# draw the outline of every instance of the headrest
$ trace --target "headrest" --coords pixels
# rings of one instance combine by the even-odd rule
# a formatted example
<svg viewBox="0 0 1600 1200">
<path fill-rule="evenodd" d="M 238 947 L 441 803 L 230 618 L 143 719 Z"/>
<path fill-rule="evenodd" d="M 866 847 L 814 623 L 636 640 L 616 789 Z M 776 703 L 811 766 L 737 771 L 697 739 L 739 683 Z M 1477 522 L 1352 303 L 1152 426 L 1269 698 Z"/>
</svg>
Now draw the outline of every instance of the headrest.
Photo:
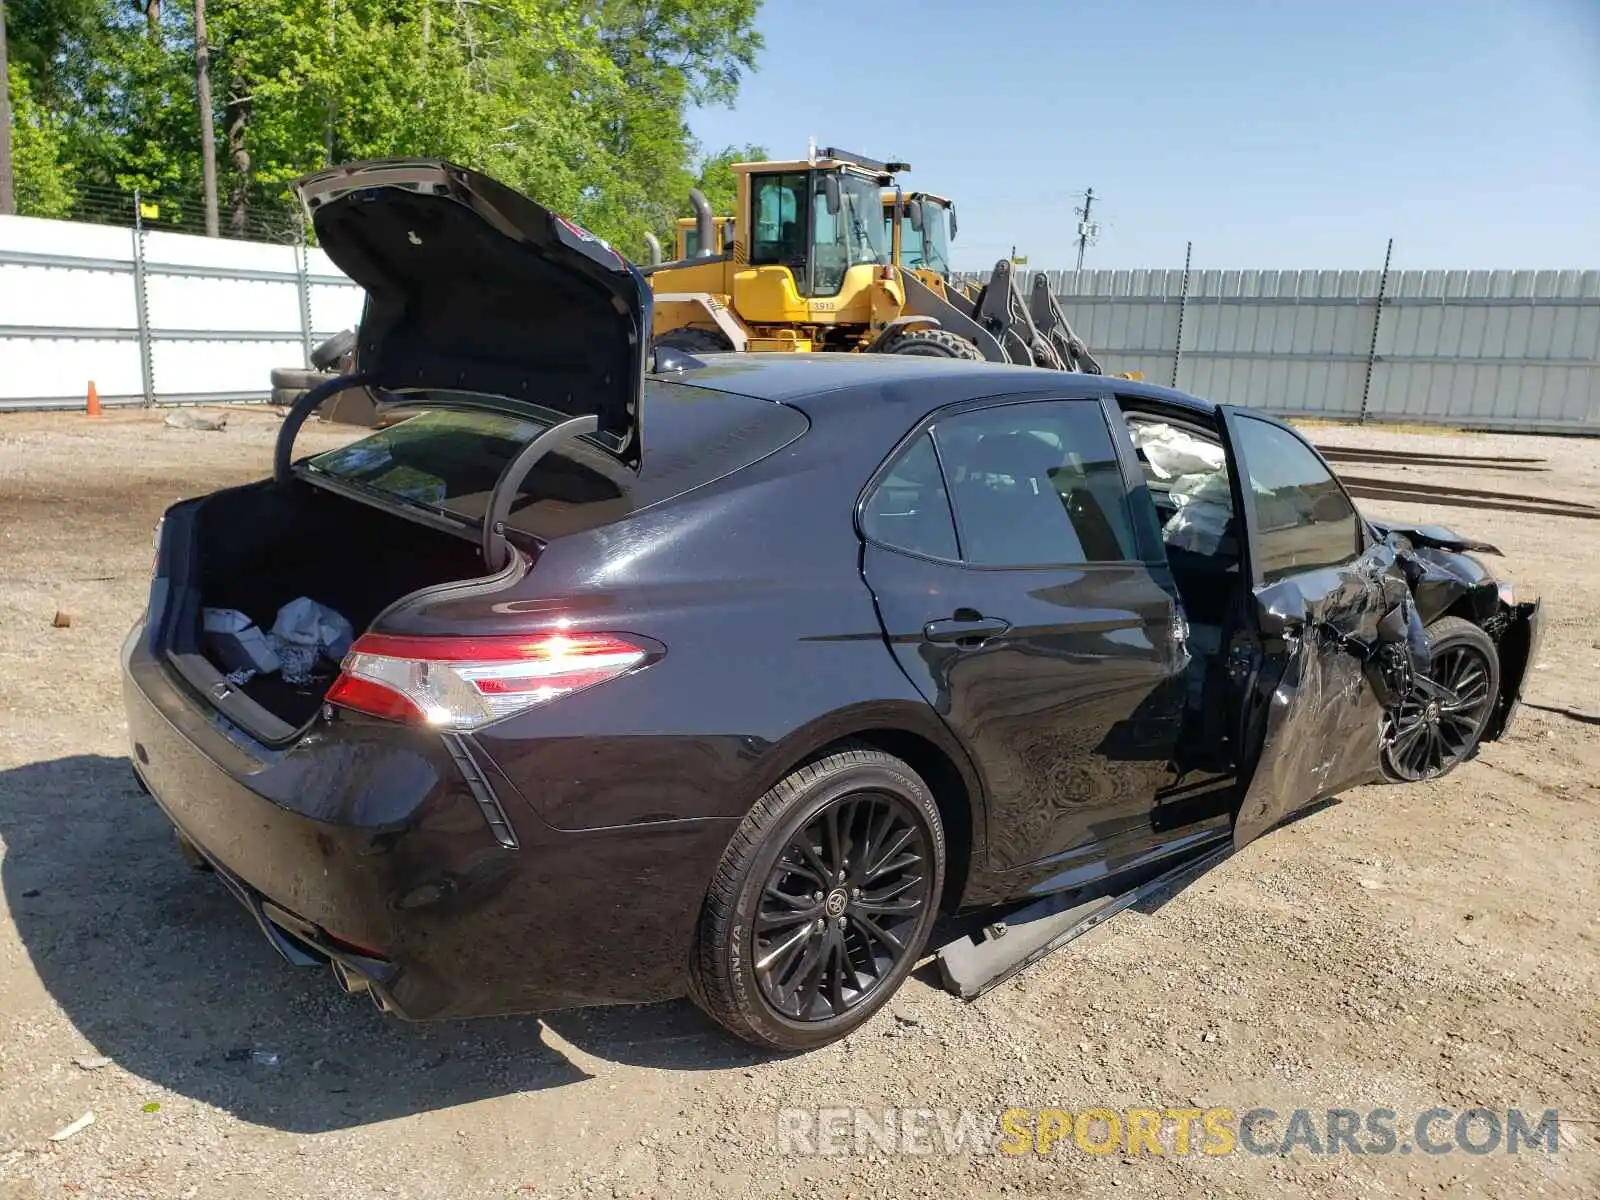
<svg viewBox="0 0 1600 1200">
<path fill-rule="evenodd" d="M 970 471 L 975 473 L 1015 475 L 1019 472 L 1033 478 L 1047 478 L 1050 471 L 1062 465 L 1062 454 L 1040 438 L 1029 433 L 1014 432 L 1001 434 L 989 434 L 982 437 L 973 450 L 968 461 Z"/>
</svg>

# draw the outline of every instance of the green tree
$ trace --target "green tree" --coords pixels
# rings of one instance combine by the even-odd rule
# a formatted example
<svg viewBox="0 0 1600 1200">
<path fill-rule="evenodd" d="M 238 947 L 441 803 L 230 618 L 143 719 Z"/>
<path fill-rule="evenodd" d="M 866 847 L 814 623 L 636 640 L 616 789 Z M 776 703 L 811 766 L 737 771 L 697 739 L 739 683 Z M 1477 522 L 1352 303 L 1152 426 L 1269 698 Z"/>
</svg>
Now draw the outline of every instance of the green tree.
<svg viewBox="0 0 1600 1200">
<path fill-rule="evenodd" d="M 646 230 L 666 232 L 698 175 L 697 149 L 684 121 L 690 105 L 729 103 L 760 48 L 754 0 L 426 0 L 206 0 L 223 231 L 259 236 L 292 231 L 297 212 L 285 187 L 295 177 L 333 161 L 395 156 L 443 157 L 486 171 L 625 247 L 635 247 Z M 190 5 L 149 0 L 9 0 L 16 59 L 25 64 L 37 109 L 56 116 L 57 160 L 79 216 L 135 187 L 160 203 L 163 218 L 200 228 L 200 123 L 195 94 L 193 20 Z"/>
<path fill-rule="evenodd" d="M 16 212 L 23 216 L 62 217 L 70 213 L 74 199 L 63 157 L 64 141 L 58 120 L 34 101 L 26 68 L 21 62 L 13 62 L 8 70 L 12 120 L 12 161 L 14 176 Z"/>
<path fill-rule="evenodd" d="M 736 202 L 737 181 L 732 168 L 734 163 L 768 160 L 769 154 L 766 148 L 753 144 L 741 146 L 729 146 L 713 154 L 702 157 L 697 168 L 695 185 L 707 198 L 715 215 L 730 215 Z M 693 216 L 692 209 L 685 198 L 677 214 L 683 216 Z"/>
</svg>

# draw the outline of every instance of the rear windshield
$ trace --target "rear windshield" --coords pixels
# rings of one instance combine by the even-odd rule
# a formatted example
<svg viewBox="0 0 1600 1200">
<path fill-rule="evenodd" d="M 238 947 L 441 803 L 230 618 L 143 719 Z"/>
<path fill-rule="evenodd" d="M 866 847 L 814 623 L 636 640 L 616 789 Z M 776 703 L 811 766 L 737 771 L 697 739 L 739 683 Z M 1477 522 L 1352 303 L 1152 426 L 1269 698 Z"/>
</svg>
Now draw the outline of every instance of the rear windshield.
<svg viewBox="0 0 1600 1200">
<path fill-rule="evenodd" d="M 637 475 L 589 439 L 579 439 L 541 458 L 522 482 L 508 525 L 513 529 L 543 539 L 603 524 L 746 467 L 797 439 L 808 425 L 799 411 L 767 400 L 660 380 L 646 380 L 641 415 L 644 458 Z M 341 448 L 312 457 L 301 464 L 303 478 L 330 477 L 368 491 L 458 517 L 481 520 L 501 472 L 524 445 L 561 418 L 556 412 L 543 419 L 476 408 L 430 408 Z M 439 396 L 441 404 L 462 404 L 466 398 Z"/>
</svg>

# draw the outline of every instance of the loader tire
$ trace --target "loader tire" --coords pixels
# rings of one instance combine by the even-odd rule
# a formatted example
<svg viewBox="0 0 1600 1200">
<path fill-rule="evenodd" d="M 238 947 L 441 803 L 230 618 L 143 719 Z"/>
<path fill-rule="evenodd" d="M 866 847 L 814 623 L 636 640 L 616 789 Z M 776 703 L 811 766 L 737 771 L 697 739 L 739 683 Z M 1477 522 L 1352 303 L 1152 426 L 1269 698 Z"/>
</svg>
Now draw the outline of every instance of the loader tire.
<svg viewBox="0 0 1600 1200">
<path fill-rule="evenodd" d="M 919 328 L 898 334 L 889 340 L 879 352 L 889 354 L 983 361 L 984 355 L 977 345 L 967 339 L 943 329 L 933 328 Z"/>
<path fill-rule="evenodd" d="M 689 353 L 719 353 L 731 351 L 732 346 L 724 335 L 706 330 L 691 328 L 683 328 L 666 332 L 654 338 L 653 345 L 661 347 L 669 347 Z"/>
</svg>

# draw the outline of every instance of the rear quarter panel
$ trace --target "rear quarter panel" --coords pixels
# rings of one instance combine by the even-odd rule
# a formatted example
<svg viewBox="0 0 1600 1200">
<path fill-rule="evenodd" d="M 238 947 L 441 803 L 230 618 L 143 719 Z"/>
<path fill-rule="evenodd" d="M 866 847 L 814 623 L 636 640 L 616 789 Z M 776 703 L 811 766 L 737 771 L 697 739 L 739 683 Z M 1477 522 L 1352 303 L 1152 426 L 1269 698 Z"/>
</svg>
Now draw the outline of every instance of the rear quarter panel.
<svg viewBox="0 0 1600 1200">
<path fill-rule="evenodd" d="M 743 816 L 765 790 L 816 749 L 853 733 L 880 728 L 910 730 L 936 743 L 965 771 L 966 757 L 887 651 L 871 593 L 863 582 L 852 510 L 861 485 L 903 430 L 891 413 L 880 436 L 840 421 L 818 423 L 794 445 L 736 474 L 597 530 L 552 541 L 523 581 L 506 592 L 438 598 L 385 615 L 385 631 L 414 632 L 563 628 L 641 634 L 666 645 L 665 655 L 639 671 L 488 727 L 475 736 L 541 819 L 557 829 L 576 830 Z"/>
</svg>

